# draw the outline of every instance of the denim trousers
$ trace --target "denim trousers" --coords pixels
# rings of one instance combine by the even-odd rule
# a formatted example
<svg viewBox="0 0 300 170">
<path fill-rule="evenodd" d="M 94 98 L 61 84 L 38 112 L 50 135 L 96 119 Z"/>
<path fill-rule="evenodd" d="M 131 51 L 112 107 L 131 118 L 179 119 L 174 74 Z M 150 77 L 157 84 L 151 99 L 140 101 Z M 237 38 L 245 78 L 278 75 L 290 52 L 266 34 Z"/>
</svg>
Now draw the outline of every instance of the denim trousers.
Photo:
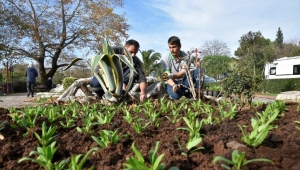
<svg viewBox="0 0 300 170">
<path fill-rule="evenodd" d="M 189 81 L 185 75 L 182 80 L 173 81 L 177 84 L 181 84 L 180 88 L 175 92 L 173 92 L 173 87 L 168 84 L 167 85 L 167 92 L 171 99 L 177 100 L 178 99 L 182 97 L 185 93 L 185 92 L 189 86 Z M 199 86 L 199 79 L 197 78 L 199 73 L 199 69 L 196 69 L 192 71 L 191 72 L 193 84 L 195 84 L 195 86 L 193 87 L 198 88 Z"/>
</svg>

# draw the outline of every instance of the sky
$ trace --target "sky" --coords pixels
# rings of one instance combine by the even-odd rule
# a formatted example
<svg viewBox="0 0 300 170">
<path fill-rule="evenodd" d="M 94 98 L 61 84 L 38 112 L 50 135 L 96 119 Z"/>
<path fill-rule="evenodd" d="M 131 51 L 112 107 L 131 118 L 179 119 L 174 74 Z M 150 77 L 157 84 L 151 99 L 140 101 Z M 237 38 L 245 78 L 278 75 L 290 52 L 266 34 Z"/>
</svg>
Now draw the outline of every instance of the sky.
<svg viewBox="0 0 300 170">
<path fill-rule="evenodd" d="M 239 39 L 250 31 L 255 32 L 260 31 L 264 37 L 275 41 L 279 26 L 283 33 L 284 41 L 288 41 L 292 39 L 296 39 L 300 40 L 300 0 L 288 0 L 284 1 L 280 0 L 193 0 L 124 0 L 124 7 L 119 11 L 125 12 L 125 16 L 128 20 L 127 21 L 132 27 L 127 33 L 129 34 L 129 39 L 136 39 L 140 44 L 140 51 L 152 49 L 164 55 L 168 55 L 168 46 L 167 42 L 170 36 L 178 36 L 181 40 L 182 50 L 186 51 L 192 48 L 201 48 L 206 41 L 219 40 L 226 44 L 231 51 L 231 56 L 234 56 L 234 52 L 239 46 Z"/>
</svg>

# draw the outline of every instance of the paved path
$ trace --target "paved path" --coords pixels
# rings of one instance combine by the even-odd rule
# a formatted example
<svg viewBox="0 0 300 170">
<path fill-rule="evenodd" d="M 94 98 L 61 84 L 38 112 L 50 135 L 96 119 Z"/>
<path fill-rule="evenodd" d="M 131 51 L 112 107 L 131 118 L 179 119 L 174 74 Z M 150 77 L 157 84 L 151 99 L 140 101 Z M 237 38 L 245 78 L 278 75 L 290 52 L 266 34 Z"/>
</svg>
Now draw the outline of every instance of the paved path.
<svg viewBox="0 0 300 170">
<path fill-rule="evenodd" d="M 36 98 L 28 97 L 27 98 L 27 93 L 12 93 L 12 94 L 0 96 L 0 108 L 7 108 L 14 107 L 19 108 L 25 106 L 35 106 L 39 105 L 39 103 L 32 101 Z"/>
</svg>

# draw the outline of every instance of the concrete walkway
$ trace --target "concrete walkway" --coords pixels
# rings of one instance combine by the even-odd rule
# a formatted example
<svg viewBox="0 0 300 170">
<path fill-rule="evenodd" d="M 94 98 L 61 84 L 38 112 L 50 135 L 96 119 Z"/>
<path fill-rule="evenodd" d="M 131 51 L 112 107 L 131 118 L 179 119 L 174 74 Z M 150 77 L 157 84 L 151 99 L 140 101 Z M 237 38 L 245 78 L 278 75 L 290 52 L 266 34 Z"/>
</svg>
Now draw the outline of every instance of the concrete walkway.
<svg viewBox="0 0 300 170">
<path fill-rule="evenodd" d="M 12 94 L 0 96 L 0 108 L 7 108 L 14 107 L 18 108 L 26 106 L 36 106 L 40 104 L 34 101 L 36 99 L 33 97 L 27 97 L 27 93 L 12 93 Z"/>
</svg>

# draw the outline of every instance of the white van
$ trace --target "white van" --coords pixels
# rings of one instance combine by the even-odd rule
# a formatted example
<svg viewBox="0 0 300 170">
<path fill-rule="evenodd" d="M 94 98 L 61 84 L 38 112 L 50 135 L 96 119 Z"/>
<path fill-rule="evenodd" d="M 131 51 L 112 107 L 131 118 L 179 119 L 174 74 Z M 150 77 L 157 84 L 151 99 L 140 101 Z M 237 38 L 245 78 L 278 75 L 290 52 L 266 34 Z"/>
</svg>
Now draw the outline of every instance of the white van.
<svg viewBox="0 0 300 170">
<path fill-rule="evenodd" d="M 271 63 L 267 63 L 265 66 L 264 71 L 265 75 L 265 79 L 279 79 L 296 78 L 300 78 L 300 56 L 297 56 L 293 57 L 285 57 L 278 59 L 275 60 Z"/>
</svg>

